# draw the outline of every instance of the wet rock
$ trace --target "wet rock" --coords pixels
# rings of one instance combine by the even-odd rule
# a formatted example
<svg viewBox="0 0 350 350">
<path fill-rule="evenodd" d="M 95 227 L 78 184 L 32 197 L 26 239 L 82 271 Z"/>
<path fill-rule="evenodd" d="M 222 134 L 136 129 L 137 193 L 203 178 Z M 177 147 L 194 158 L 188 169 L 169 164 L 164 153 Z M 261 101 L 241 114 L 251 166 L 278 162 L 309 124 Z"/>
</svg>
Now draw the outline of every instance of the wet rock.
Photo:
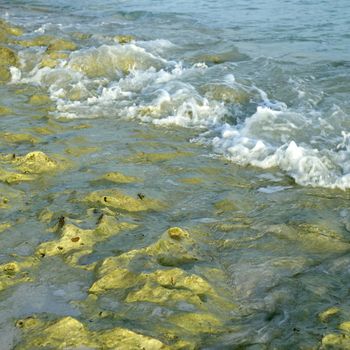
<svg viewBox="0 0 350 350">
<path fill-rule="evenodd" d="M 184 313 L 182 314 L 176 314 L 170 317 L 170 321 L 175 324 L 189 332 L 196 334 L 200 333 L 204 333 L 213 334 L 223 332 L 223 323 L 218 318 L 211 314 L 201 313 Z"/>
<path fill-rule="evenodd" d="M 324 311 L 319 314 L 319 318 L 321 322 L 328 322 L 329 319 L 338 314 L 339 314 L 340 310 L 340 308 L 338 307 L 332 307 Z"/>
<path fill-rule="evenodd" d="M 116 328 L 100 331 L 91 331 L 80 322 L 74 318 L 70 317 L 65 317 L 57 321 L 42 325 L 35 328 L 31 327 L 25 335 L 23 343 L 16 348 L 20 349 L 51 348 L 57 349 L 78 348 L 85 347 L 90 348 L 112 350 L 116 349 L 125 350 L 135 350 L 142 349 L 147 350 L 170 349 L 165 344 L 156 339 L 136 333 L 130 330 L 123 328 Z"/>
<path fill-rule="evenodd" d="M 14 172 L 7 171 L 3 169 L 0 169 L 0 181 L 9 184 L 16 184 L 25 181 L 31 181 L 35 180 L 35 177 L 31 175 L 27 174 L 23 174 Z"/>
<path fill-rule="evenodd" d="M 174 159 L 181 157 L 191 156 L 194 155 L 190 152 L 182 152 L 154 153 L 150 153 L 140 152 L 135 155 L 130 157 L 127 161 L 129 162 L 136 163 L 155 163 L 162 162 Z"/>
<path fill-rule="evenodd" d="M 11 78 L 11 73 L 9 69 L 10 68 L 6 66 L 2 66 L 0 63 L 0 84 L 3 83 L 8 82 Z"/>
<path fill-rule="evenodd" d="M 17 54 L 14 51 L 7 47 L 1 46 L 0 47 L 0 65 L 3 66 L 17 66 L 19 62 Z"/>
<path fill-rule="evenodd" d="M 20 283 L 30 282 L 34 279 L 29 275 L 29 271 L 33 268 L 38 264 L 38 260 L 34 258 L 29 257 L 24 259 L 21 261 L 14 261 L 10 262 L 0 265 L 0 291 L 8 288 Z"/>
<path fill-rule="evenodd" d="M 130 42 L 135 40 L 135 37 L 131 35 L 117 35 L 112 39 L 116 42 L 120 44 L 125 44 L 130 43 Z"/>
<path fill-rule="evenodd" d="M 3 41 L 8 35 L 15 36 L 19 36 L 23 34 L 23 30 L 21 28 L 14 26 L 13 26 L 7 22 L 3 21 L 5 20 L 0 20 L 0 41 Z"/>
<path fill-rule="evenodd" d="M 67 258 L 66 261 L 74 266 L 82 255 L 86 255 L 92 252 L 92 249 L 95 244 L 104 240 L 113 235 L 117 234 L 122 230 L 132 229 L 136 227 L 136 225 L 117 221 L 114 217 L 103 215 L 95 229 L 83 229 L 75 225 L 69 223 L 65 223 L 65 219 L 60 219 L 56 228 L 61 231 L 59 239 L 40 244 L 36 251 L 37 256 L 45 257 L 64 254 Z"/>
<path fill-rule="evenodd" d="M 47 51 L 49 53 L 56 51 L 72 51 L 76 50 L 77 47 L 75 43 L 71 41 L 63 39 L 54 39 L 56 40 L 52 40 L 48 46 Z"/>
<path fill-rule="evenodd" d="M 7 133 L 0 133 L 0 139 L 4 139 L 7 143 L 28 143 L 35 144 L 39 142 L 40 140 L 36 137 L 30 134 L 18 134 L 6 132 Z"/>
<path fill-rule="evenodd" d="M 98 204 L 101 206 L 112 208 L 119 209 L 131 212 L 136 212 L 150 210 L 158 210 L 161 208 L 161 204 L 158 201 L 147 198 L 141 200 L 135 196 L 135 198 L 127 195 L 117 190 L 101 190 L 93 192 L 86 196 L 83 201 L 94 205 Z"/>
<path fill-rule="evenodd" d="M 224 84 L 209 84 L 202 87 L 201 89 L 206 96 L 211 99 L 222 101 L 226 103 L 241 104 L 247 104 L 250 99 L 250 94 L 242 88 L 238 87 L 234 87 Z"/>
<path fill-rule="evenodd" d="M 5 116 L 11 113 L 12 112 L 10 108 L 6 107 L 0 106 L 0 116 Z M 0 73 L 1 75 L 1 70 Z"/>
<path fill-rule="evenodd" d="M 52 36 L 45 35 L 41 36 L 38 36 L 32 39 L 26 40 L 19 40 L 15 42 L 18 45 L 25 47 L 45 46 L 48 46 L 55 38 Z"/>
<path fill-rule="evenodd" d="M 57 161 L 49 157 L 44 153 L 40 151 L 35 151 L 27 154 L 27 155 L 20 157 L 16 157 L 15 162 L 19 170 L 26 174 L 38 174 L 58 170 L 59 166 Z"/>
<path fill-rule="evenodd" d="M 32 95 L 29 100 L 28 102 L 33 105 L 38 106 L 45 105 L 51 103 L 51 100 L 49 96 L 45 95 Z"/>
<path fill-rule="evenodd" d="M 116 183 L 131 183 L 137 182 L 141 181 L 137 178 L 133 176 L 128 176 L 118 172 L 108 172 L 110 173 L 106 173 L 102 178 L 102 179 L 110 181 Z"/>
<path fill-rule="evenodd" d="M 0 223 L 0 233 L 4 232 L 5 231 L 12 226 L 10 223 Z"/>
</svg>

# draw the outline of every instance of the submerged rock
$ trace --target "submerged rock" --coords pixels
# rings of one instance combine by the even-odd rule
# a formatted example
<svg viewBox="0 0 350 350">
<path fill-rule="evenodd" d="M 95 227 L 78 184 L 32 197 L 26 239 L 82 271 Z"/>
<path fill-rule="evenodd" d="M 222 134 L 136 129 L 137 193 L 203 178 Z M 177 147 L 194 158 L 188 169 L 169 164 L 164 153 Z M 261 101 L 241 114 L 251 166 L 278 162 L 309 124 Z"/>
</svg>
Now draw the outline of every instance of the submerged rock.
<svg viewBox="0 0 350 350">
<path fill-rule="evenodd" d="M 324 311 L 319 314 L 319 318 L 321 322 L 328 322 L 329 319 L 338 314 L 339 314 L 340 310 L 340 308 L 338 307 L 332 307 Z"/>
<path fill-rule="evenodd" d="M 158 210 L 161 208 L 161 204 L 158 201 L 147 198 L 132 197 L 125 194 L 120 191 L 111 189 L 112 190 L 99 190 L 91 193 L 84 198 L 83 201 L 94 205 L 98 204 L 101 206 L 112 208 L 119 209 L 131 212 L 137 212 L 149 210 Z"/>
<path fill-rule="evenodd" d="M 104 180 L 107 180 L 116 183 L 131 183 L 137 182 L 141 181 L 137 178 L 133 176 L 128 176 L 118 172 L 109 172 L 102 176 L 103 181 Z"/>
<path fill-rule="evenodd" d="M 162 162 L 178 158 L 179 157 L 183 157 L 190 156 L 194 155 L 190 152 L 182 152 L 154 153 L 150 153 L 140 152 L 135 155 L 130 157 L 127 161 L 129 162 L 136 163 L 155 163 Z"/>
<path fill-rule="evenodd" d="M 51 100 L 49 96 L 45 95 L 32 95 L 29 100 L 28 102 L 31 104 L 36 106 L 45 105 L 51 102 Z"/>
<path fill-rule="evenodd" d="M 76 319 L 71 317 L 64 317 L 57 321 L 46 324 L 39 323 L 28 328 L 24 326 L 25 337 L 23 342 L 15 348 L 20 350 L 43 348 L 58 349 L 79 348 L 120 350 L 137 350 L 141 349 L 148 350 L 169 349 L 169 347 L 157 339 L 140 334 L 124 328 L 116 328 L 100 331 L 91 331 L 83 324 Z"/>
<path fill-rule="evenodd" d="M 114 40 L 114 41 L 120 44 L 126 44 L 131 42 L 135 40 L 135 37 L 131 35 L 117 35 L 113 38 Z"/>
<path fill-rule="evenodd" d="M 7 133 L 0 133 L 0 138 L 5 140 L 6 142 L 11 143 L 28 143 L 35 144 L 39 142 L 40 140 L 36 137 L 30 134 L 18 134 L 6 132 Z"/>
<path fill-rule="evenodd" d="M 12 26 L 12 25 L 8 23 L 3 20 L 0 20 L 0 41 L 4 41 L 5 40 L 7 36 L 19 36 L 23 34 L 23 30 L 20 28 L 16 26 Z"/>
<path fill-rule="evenodd" d="M 12 112 L 10 108 L 6 107 L 0 106 L 0 116 L 4 116 L 10 114 Z"/>
<path fill-rule="evenodd" d="M 68 263 L 75 265 L 81 256 L 91 253 L 93 246 L 97 243 L 107 239 L 111 236 L 118 234 L 122 230 L 132 229 L 136 227 L 136 225 L 124 222 L 117 221 L 114 217 L 102 214 L 95 229 L 83 229 L 75 225 L 69 223 L 65 223 L 65 218 L 61 217 L 58 222 L 56 229 L 61 231 L 59 239 L 40 244 L 37 250 L 37 255 L 41 257 L 59 255 L 64 254 Z"/>
<path fill-rule="evenodd" d="M 72 51 L 76 50 L 77 47 L 75 43 L 71 41 L 63 39 L 55 39 L 51 41 L 48 46 L 47 51 L 49 53 L 57 51 Z"/>
<path fill-rule="evenodd" d="M 1 46 L 0 47 L 0 65 L 5 66 L 17 66 L 19 62 L 19 60 L 17 54 L 11 49 L 7 47 Z"/>
<path fill-rule="evenodd" d="M 14 261 L 10 262 L 0 265 L 0 291 L 1 291 L 17 284 L 21 283 L 30 282 L 34 280 L 29 274 L 30 269 L 36 266 L 40 262 L 36 259 L 31 257 L 23 259 L 22 261 Z"/>
</svg>

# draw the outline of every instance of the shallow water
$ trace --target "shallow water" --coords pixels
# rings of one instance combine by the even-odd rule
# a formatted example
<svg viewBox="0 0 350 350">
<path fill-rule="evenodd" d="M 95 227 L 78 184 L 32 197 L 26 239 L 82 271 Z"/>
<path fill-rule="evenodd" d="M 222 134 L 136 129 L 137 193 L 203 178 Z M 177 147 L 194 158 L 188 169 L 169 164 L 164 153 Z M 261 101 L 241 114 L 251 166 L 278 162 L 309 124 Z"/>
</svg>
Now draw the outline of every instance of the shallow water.
<svg viewBox="0 0 350 350">
<path fill-rule="evenodd" d="M 8 34 L 0 45 L 13 49 L 18 56 L 9 81 L 0 85 L 0 216 L 1 248 L 0 259 L 0 349 L 129 349 L 169 347 L 173 349 L 309 349 L 348 348 L 350 343 L 349 262 L 350 209 L 349 204 L 350 170 L 349 163 L 350 13 L 347 1 L 235 1 L 177 1 L 169 4 L 159 1 L 1 1 L 0 18 L 24 31 L 18 36 Z"/>
</svg>

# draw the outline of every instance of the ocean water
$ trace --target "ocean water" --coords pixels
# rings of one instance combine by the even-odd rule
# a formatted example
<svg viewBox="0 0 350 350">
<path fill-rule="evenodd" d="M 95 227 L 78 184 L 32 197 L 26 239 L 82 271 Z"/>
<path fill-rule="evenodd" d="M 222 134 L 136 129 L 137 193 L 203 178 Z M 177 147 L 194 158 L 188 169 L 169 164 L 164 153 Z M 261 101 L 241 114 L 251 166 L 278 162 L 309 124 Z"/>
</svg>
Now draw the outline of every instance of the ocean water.
<svg viewBox="0 0 350 350">
<path fill-rule="evenodd" d="M 307 349 L 350 348 L 347 322 L 350 318 L 349 288 L 350 238 L 349 195 L 350 177 L 350 7 L 346 0 L 328 1 L 304 0 L 200 1 L 7 1 L 0 3 L 0 19 L 23 30 L 20 36 L 11 36 L 0 45 L 10 47 L 18 56 L 18 64 L 9 67 L 11 78 L 0 86 L 0 128 L 0 196 L 4 202 L 0 209 L 2 227 L 0 261 L 0 325 L 1 349 L 58 348 L 57 340 L 48 340 L 57 320 L 70 316 L 79 321 L 90 335 L 81 340 L 68 332 L 66 343 L 62 341 L 59 348 L 116 348 L 90 340 L 118 327 L 157 339 L 173 349 Z M 46 172 L 27 170 L 17 166 L 16 159 L 37 150 L 65 164 L 60 170 Z M 112 226 L 102 238 L 95 232 L 85 243 L 88 247 L 66 248 L 64 239 L 79 239 L 98 226 L 106 216 L 130 226 L 120 231 Z M 135 283 L 116 286 L 117 272 L 110 278 L 104 267 L 115 260 L 114 271 L 122 268 L 135 275 Z M 192 278 L 191 282 L 162 282 L 153 275 L 171 273 Z M 4 171 L 18 171 L 33 178 L 29 181 L 9 181 Z M 171 243 L 170 227 L 181 227 L 190 236 Z M 129 196 L 126 205 L 106 200 L 117 190 Z M 37 320 L 38 326 L 18 327 L 18 320 Z M 105 174 L 117 172 L 133 178 L 110 180 Z M 66 236 L 70 226 L 78 227 L 81 236 Z M 85 200 L 95 191 L 101 191 L 103 200 Z M 94 286 L 108 276 L 105 288 Z M 8 263 L 19 264 L 17 268 L 8 272 Z M 50 251 L 47 246 L 58 243 L 58 249 Z M 148 206 L 148 199 L 161 204 Z M 63 39 L 56 48 L 51 43 Z"/>
</svg>

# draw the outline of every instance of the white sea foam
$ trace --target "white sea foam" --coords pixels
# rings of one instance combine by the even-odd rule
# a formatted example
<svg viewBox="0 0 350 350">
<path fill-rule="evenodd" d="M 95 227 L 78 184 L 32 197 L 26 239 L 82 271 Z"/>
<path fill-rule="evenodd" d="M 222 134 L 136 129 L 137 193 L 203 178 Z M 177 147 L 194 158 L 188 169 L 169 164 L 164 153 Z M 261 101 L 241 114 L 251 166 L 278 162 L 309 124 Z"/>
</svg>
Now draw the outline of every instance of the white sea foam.
<svg viewBox="0 0 350 350">
<path fill-rule="evenodd" d="M 212 145 L 215 153 L 220 154 L 234 162 L 243 165 L 250 165 L 266 169 L 277 167 L 295 179 L 298 184 L 346 189 L 350 187 L 350 160 L 349 133 L 344 131 L 342 137 L 335 127 L 322 117 L 320 113 L 312 111 L 307 115 L 301 111 L 293 111 L 283 102 L 271 100 L 265 92 L 254 85 L 246 86 L 240 84 L 232 73 L 225 74 L 220 81 L 215 75 L 211 78 L 212 69 L 200 63 L 185 67 L 181 62 L 168 61 L 161 57 L 162 53 L 172 48 L 173 44 L 165 40 L 148 42 L 135 42 L 124 45 L 107 45 L 73 52 L 67 60 L 61 60 L 56 68 L 40 68 L 39 64 L 30 72 L 25 73 L 15 68 L 11 68 L 12 82 L 36 84 L 46 86 L 52 100 L 56 102 L 55 116 L 68 118 L 115 117 L 138 120 L 168 127 L 175 125 L 200 129 L 197 141 Z M 256 113 L 233 123 L 235 107 L 252 101 L 257 104 Z M 198 80 L 203 79 L 206 84 L 196 85 Z M 319 142 L 320 137 L 328 140 L 326 144 Z M 304 96 L 297 91 L 298 99 Z M 327 135 L 332 132 L 332 139 Z M 299 88 L 299 81 L 295 85 Z M 341 113 L 337 110 L 333 113 Z"/>
</svg>

